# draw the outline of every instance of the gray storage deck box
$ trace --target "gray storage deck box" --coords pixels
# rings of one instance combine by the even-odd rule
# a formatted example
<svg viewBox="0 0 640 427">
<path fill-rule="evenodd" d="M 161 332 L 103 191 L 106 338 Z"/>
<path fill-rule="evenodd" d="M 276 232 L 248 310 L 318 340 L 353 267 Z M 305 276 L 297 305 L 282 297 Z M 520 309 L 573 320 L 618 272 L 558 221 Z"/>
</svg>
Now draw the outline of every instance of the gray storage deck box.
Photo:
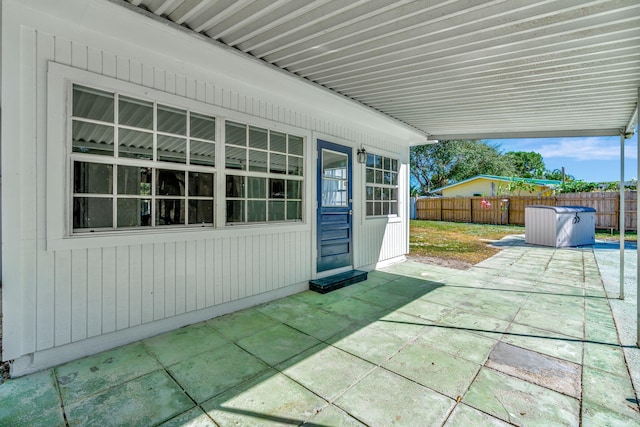
<svg viewBox="0 0 640 427">
<path fill-rule="evenodd" d="M 532 205 L 525 207 L 525 239 L 526 243 L 545 246 L 560 247 L 591 245 L 595 243 L 595 209 L 590 207 L 574 206 L 552 206 Z"/>
</svg>

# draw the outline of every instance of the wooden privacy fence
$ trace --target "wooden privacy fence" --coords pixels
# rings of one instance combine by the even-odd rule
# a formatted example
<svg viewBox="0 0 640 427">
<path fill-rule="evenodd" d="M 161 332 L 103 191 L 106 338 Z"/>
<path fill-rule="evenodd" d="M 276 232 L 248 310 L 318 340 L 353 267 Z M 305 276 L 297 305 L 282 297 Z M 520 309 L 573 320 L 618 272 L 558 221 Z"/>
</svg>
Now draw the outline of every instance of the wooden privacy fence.
<svg viewBox="0 0 640 427">
<path fill-rule="evenodd" d="M 427 220 L 497 224 L 524 225 L 524 217 L 525 207 L 531 205 L 564 206 L 585 206 L 596 209 L 595 220 L 597 229 L 619 229 L 620 200 L 619 192 L 593 192 L 589 193 L 565 193 L 554 196 L 545 197 L 539 196 L 501 196 L 483 197 L 479 196 L 469 197 L 429 198 L 416 199 L 416 219 Z M 626 191 L 625 196 L 625 230 L 637 230 L 636 191 Z"/>
</svg>

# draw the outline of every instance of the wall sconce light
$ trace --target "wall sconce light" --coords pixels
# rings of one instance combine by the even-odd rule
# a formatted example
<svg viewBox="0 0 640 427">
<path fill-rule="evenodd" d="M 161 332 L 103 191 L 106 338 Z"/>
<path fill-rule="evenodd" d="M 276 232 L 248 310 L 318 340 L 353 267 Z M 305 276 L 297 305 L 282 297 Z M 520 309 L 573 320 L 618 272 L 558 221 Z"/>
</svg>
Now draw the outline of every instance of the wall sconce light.
<svg viewBox="0 0 640 427">
<path fill-rule="evenodd" d="M 366 163 L 367 159 L 367 153 L 363 146 L 362 148 L 358 149 L 357 152 L 357 162 L 361 164 L 362 164 Z"/>
</svg>

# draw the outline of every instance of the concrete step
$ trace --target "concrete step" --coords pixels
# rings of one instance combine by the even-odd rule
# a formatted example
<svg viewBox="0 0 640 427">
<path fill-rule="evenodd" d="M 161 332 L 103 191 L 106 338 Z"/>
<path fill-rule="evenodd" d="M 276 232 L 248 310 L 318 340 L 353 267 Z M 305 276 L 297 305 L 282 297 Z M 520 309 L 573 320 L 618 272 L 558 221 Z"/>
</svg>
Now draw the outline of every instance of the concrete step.
<svg viewBox="0 0 640 427">
<path fill-rule="evenodd" d="M 367 272 L 358 270 L 352 270 L 346 272 L 327 277 L 320 279 L 316 279 L 309 282 L 310 286 L 310 290 L 324 294 L 337 289 L 363 281 L 367 279 Z"/>
</svg>

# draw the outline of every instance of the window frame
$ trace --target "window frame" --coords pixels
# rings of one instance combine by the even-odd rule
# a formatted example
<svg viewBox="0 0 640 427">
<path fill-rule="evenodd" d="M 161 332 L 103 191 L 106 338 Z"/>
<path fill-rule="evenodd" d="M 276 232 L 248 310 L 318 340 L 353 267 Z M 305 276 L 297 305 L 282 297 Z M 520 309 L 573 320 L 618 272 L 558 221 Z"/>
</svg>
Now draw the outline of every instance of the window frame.
<svg viewBox="0 0 640 427">
<path fill-rule="evenodd" d="M 392 155 L 384 154 L 380 154 L 376 152 L 369 152 L 367 155 L 367 160 L 364 165 L 364 175 L 363 180 L 364 184 L 363 201 L 364 208 L 363 212 L 366 219 L 374 219 L 378 218 L 395 219 L 400 217 L 400 179 L 401 163 L 400 159 Z M 388 190 L 393 194 L 394 189 L 396 198 L 378 199 L 375 195 L 376 189 L 380 189 L 381 191 Z M 391 183 L 377 183 L 377 172 L 380 172 L 383 182 L 385 172 L 390 173 L 392 178 L 395 174 L 395 182 L 391 178 Z M 374 182 L 369 182 L 369 170 L 373 171 Z M 376 166 L 376 158 L 381 158 L 382 167 Z M 374 193 L 374 199 L 369 199 L 369 187 Z M 385 168 L 385 159 L 389 159 L 389 168 Z M 380 213 L 375 213 L 377 204 L 380 204 Z M 369 209 L 370 203 L 373 209 L 373 213 L 371 215 Z M 392 208 L 395 204 L 395 214 Z M 385 213 L 385 205 L 388 211 Z M 395 163 L 395 170 L 393 166 Z"/>
<path fill-rule="evenodd" d="M 301 222 L 253 223 L 228 226 L 220 219 L 225 217 L 225 171 L 221 168 L 219 159 L 225 159 L 223 129 L 219 124 L 229 120 L 268 128 L 302 137 L 304 148 L 303 168 L 307 171 L 311 169 L 313 159 L 307 146 L 313 139 L 314 131 L 304 128 L 249 113 L 226 108 L 215 103 L 220 95 L 214 85 L 206 82 L 194 88 L 192 80 L 185 80 L 186 85 L 176 85 L 171 92 L 143 85 L 142 79 L 127 81 L 48 60 L 47 65 L 46 85 L 41 86 L 41 98 L 46 100 L 43 115 L 46 121 L 41 145 L 42 156 L 38 166 L 44 176 L 38 191 L 45 208 L 40 211 L 45 237 L 47 251 L 99 248 L 107 246 L 130 245 L 133 237 L 136 244 L 151 244 L 178 241 L 189 241 L 236 236 L 274 235 L 312 229 L 310 214 L 312 200 L 308 197 L 312 190 L 312 183 L 307 172 L 303 184 L 303 218 Z M 74 83 L 106 91 L 117 91 L 137 98 L 150 99 L 161 104 L 182 106 L 216 118 L 216 166 L 214 218 L 216 224 L 212 227 L 147 227 L 109 230 L 102 232 L 72 233 L 71 215 L 72 179 L 68 143 L 72 139 L 69 134 L 70 106 L 69 85 Z M 206 91 L 206 95 L 196 97 L 195 88 Z"/>
<path fill-rule="evenodd" d="M 262 127 L 250 122 L 244 123 L 231 119 L 226 119 L 222 124 L 224 137 L 222 143 L 225 149 L 224 168 L 225 191 L 224 198 L 225 211 L 224 226 L 229 227 L 299 223 L 305 222 L 305 200 L 307 176 L 307 164 L 305 156 L 308 151 L 306 147 L 306 138 L 294 132 L 287 132 L 270 126 Z M 237 168 L 227 168 L 227 149 L 228 145 L 237 152 L 244 150 L 245 167 Z M 265 197 L 250 197 L 248 190 L 250 178 L 265 179 L 264 187 Z M 244 127 L 244 144 L 234 144 L 227 141 L 227 126 Z M 229 196 L 228 181 L 229 177 L 238 177 L 242 179 L 243 195 Z M 264 220 L 250 220 L 249 203 L 264 202 Z M 251 170 L 251 152 L 265 153 L 266 162 L 264 170 Z M 241 213 L 243 217 L 242 221 L 229 221 L 228 211 L 230 202 L 242 202 Z M 266 131 L 266 148 L 251 146 L 251 132 Z M 284 135 L 285 151 L 273 150 L 271 144 L 271 137 L 273 133 Z M 284 172 L 280 173 L 271 170 L 273 155 L 285 157 Z M 283 180 L 283 197 L 273 197 L 273 181 Z M 281 202 L 283 206 L 282 218 L 271 219 L 271 207 Z M 301 145 L 301 154 L 290 152 L 290 137 L 298 138 Z M 298 182 L 298 193 L 300 197 L 288 198 L 289 182 Z M 290 173 L 290 158 L 299 160 L 298 167 L 302 164 L 302 173 Z M 299 213 L 296 218 L 289 218 L 289 202 L 297 204 Z"/>
<path fill-rule="evenodd" d="M 115 88 L 106 88 L 69 79 L 66 86 L 66 132 L 65 144 L 68 161 L 67 202 L 67 228 L 71 237 L 88 233 L 138 232 L 151 232 L 162 229 L 216 228 L 216 182 L 218 178 L 217 157 L 217 149 L 219 144 L 218 117 L 179 99 L 171 100 L 160 100 Z M 160 149 L 158 145 L 158 137 L 176 137 L 177 134 L 158 129 L 158 109 L 170 109 L 183 111 L 185 115 L 185 158 L 184 163 L 160 160 Z M 73 133 L 74 123 L 85 123 L 112 126 L 114 132 L 113 151 L 112 155 L 88 154 L 74 150 Z M 113 121 L 109 122 L 75 116 L 73 111 L 74 91 L 75 86 L 106 92 L 113 95 L 114 111 Z M 105 164 L 112 165 L 112 191 L 110 195 L 104 194 L 97 196 L 74 192 L 74 171 L 77 163 Z M 188 189 L 190 173 L 207 173 L 213 175 L 212 188 L 214 195 L 205 199 L 211 202 L 212 222 L 189 224 L 189 200 L 205 200 L 200 196 L 190 196 Z M 110 227 L 97 227 L 75 228 L 75 200 L 81 198 L 110 198 L 112 207 L 112 223 Z M 147 168 L 151 170 L 151 190 L 149 196 L 118 194 L 117 168 L 121 166 Z M 121 97 L 152 104 L 152 129 L 125 124 L 118 120 L 119 110 L 119 102 Z M 118 200 L 131 199 L 149 200 L 151 213 L 150 225 L 118 226 Z M 150 160 L 118 155 L 122 145 L 118 136 L 122 129 L 151 134 L 152 143 Z M 174 196 L 158 194 L 157 189 L 158 172 L 168 170 L 184 173 L 184 194 Z M 171 224 L 159 224 L 158 214 L 159 204 L 161 200 L 180 200 L 183 204 L 184 218 L 181 223 Z M 189 147 L 192 140 L 198 142 L 203 141 L 214 145 L 214 166 L 191 164 L 191 157 Z M 209 118 L 214 120 L 214 141 L 193 137 L 189 132 L 192 114 Z"/>
</svg>

